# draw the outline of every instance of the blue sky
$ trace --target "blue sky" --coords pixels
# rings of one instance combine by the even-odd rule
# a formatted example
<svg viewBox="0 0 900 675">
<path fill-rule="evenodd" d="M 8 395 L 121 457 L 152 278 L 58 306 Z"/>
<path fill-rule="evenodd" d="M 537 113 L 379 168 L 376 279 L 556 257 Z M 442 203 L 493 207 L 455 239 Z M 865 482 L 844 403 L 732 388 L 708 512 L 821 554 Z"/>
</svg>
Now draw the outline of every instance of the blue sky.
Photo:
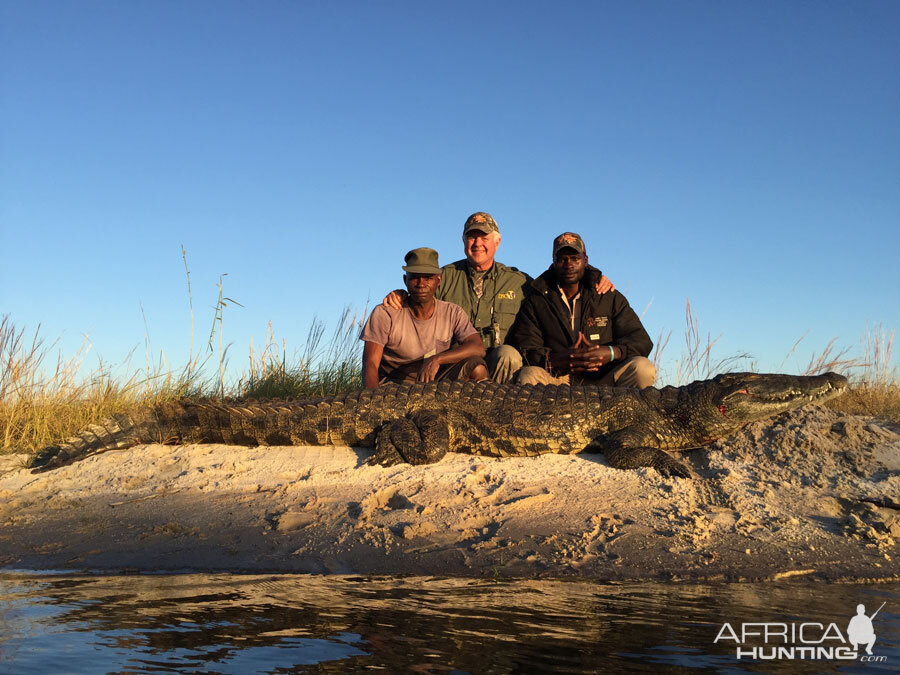
<svg viewBox="0 0 900 675">
<path fill-rule="evenodd" d="M 290 352 L 303 343 L 313 315 L 333 324 L 344 305 L 361 309 L 400 284 L 402 257 L 411 247 L 433 246 L 447 263 L 462 257 L 461 224 L 476 209 L 493 213 L 504 235 L 497 259 L 536 275 L 549 265 L 551 239 L 566 229 L 583 234 L 590 258 L 629 297 L 652 337 L 671 332 L 665 360 L 679 359 L 688 297 L 705 335 L 720 336 L 716 354 L 751 353 L 758 369 L 796 372 L 830 341 L 855 349 L 868 326 L 897 327 L 900 307 L 900 2 L 295 2 L 30 0 L 0 3 L 0 310 L 21 327 L 37 327 L 69 356 L 88 334 L 94 349 L 86 364 L 122 362 L 135 347 L 143 364 L 145 334 L 175 367 L 187 361 L 190 321 L 181 245 L 188 251 L 199 349 L 208 337 L 220 274 L 227 273 L 224 293 L 244 305 L 226 307 L 224 326 L 235 372 L 244 367 L 249 344 L 263 342 L 269 321 Z M 805 335 L 795 354 L 784 361 L 794 342 Z"/>
</svg>

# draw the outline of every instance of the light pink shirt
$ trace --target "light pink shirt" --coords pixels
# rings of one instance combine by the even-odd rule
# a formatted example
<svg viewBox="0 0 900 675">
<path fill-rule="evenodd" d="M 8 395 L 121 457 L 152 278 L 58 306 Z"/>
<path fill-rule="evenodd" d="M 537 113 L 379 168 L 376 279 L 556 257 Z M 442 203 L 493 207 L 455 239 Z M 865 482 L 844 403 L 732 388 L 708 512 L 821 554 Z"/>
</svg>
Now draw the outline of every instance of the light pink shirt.
<svg viewBox="0 0 900 675">
<path fill-rule="evenodd" d="M 458 343 L 477 333 L 464 310 L 455 304 L 435 299 L 435 310 L 431 318 L 424 320 L 417 319 L 406 305 L 399 310 L 379 305 L 372 312 L 361 334 L 360 340 L 382 344 L 384 348 L 380 372 L 389 371 L 399 366 L 449 350 L 454 339 Z"/>
</svg>

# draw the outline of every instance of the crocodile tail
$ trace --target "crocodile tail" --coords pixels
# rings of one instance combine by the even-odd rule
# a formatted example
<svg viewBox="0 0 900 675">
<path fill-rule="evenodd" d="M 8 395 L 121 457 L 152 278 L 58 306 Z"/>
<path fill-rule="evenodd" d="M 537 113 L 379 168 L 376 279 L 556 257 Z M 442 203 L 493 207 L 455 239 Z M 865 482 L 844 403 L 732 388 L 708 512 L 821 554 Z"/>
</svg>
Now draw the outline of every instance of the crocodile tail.
<svg viewBox="0 0 900 675">
<path fill-rule="evenodd" d="M 45 446 L 35 453 L 27 465 L 35 473 L 50 470 L 72 463 L 87 456 L 115 449 L 122 449 L 141 444 L 158 443 L 225 443 L 254 446 L 273 438 L 290 443 L 290 439 L 274 430 L 275 419 L 270 413 L 275 410 L 272 406 L 260 406 L 252 403 L 238 404 L 223 402 L 191 402 L 184 399 L 158 403 L 129 413 L 116 414 L 100 423 L 91 425 L 78 434 L 59 444 Z M 290 415 L 292 411 L 288 407 L 283 413 Z"/>
<path fill-rule="evenodd" d="M 141 443 L 153 442 L 151 427 L 156 427 L 147 423 L 152 415 L 145 413 L 115 414 L 99 423 L 90 425 L 79 433 L 56 445 L 48 445 L 38 450 L 32 457 L 27 465 L 35 473 L 46 471 L 66 465 L 86 456 L 114 449 L 126 448 Z"/>
</svg>

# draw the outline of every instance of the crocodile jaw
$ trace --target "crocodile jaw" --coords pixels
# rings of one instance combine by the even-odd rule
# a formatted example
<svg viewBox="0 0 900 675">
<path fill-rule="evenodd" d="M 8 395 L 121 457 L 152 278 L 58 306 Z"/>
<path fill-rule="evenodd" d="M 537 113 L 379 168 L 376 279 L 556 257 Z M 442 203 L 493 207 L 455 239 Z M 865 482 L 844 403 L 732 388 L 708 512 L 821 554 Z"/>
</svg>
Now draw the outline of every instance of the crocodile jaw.
<svg viewBox="0 0 900 675">
<path fill-rule="evenodd" d="M 740 373 L 721 375 L 713 380 L 721 389 L 720 394 L 712 399 L 721 416 L 741 426 L 765 418 L 812 403 L 820 403 L 837 396 L 847 389 L 848 379 L 835 373 L 828 373 L 817 376 L 798 376 L 771 374 Z"/>
</svg>

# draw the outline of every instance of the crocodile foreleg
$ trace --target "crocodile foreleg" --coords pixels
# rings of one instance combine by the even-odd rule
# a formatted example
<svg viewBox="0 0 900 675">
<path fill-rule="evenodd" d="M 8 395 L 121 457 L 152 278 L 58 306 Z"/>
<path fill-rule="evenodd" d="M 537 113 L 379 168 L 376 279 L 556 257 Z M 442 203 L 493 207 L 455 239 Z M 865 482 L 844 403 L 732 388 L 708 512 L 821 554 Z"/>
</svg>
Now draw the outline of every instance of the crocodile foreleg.
<svg viewBox="0 0 900 675">
<path fill-rule="evenodd" d="M 661 449 L 653 447 L 649 444 L 648 436 L 634 429 L 624 429 L 613 433 L 607 438 L 604 448 L 604 454 L 610 466 L 619 469 L 633 469 L 643 467 L 653 467 L 663 476 L 673 476 L 687 478 L 693 478 L 694 474 L 687 465 L 673 457 Z"/>
<path fill-rule="evenodd" d="M 449 450 L 449 427 L 443 415 L 433 411 L 419 411 L 409 416 L 384 424 L 377 433 L 375 443 L 376 453 L 365 461 L 371 465 L 392 466 L 404 462 L 417 465 L 439 462 Z"/>
</svg>

